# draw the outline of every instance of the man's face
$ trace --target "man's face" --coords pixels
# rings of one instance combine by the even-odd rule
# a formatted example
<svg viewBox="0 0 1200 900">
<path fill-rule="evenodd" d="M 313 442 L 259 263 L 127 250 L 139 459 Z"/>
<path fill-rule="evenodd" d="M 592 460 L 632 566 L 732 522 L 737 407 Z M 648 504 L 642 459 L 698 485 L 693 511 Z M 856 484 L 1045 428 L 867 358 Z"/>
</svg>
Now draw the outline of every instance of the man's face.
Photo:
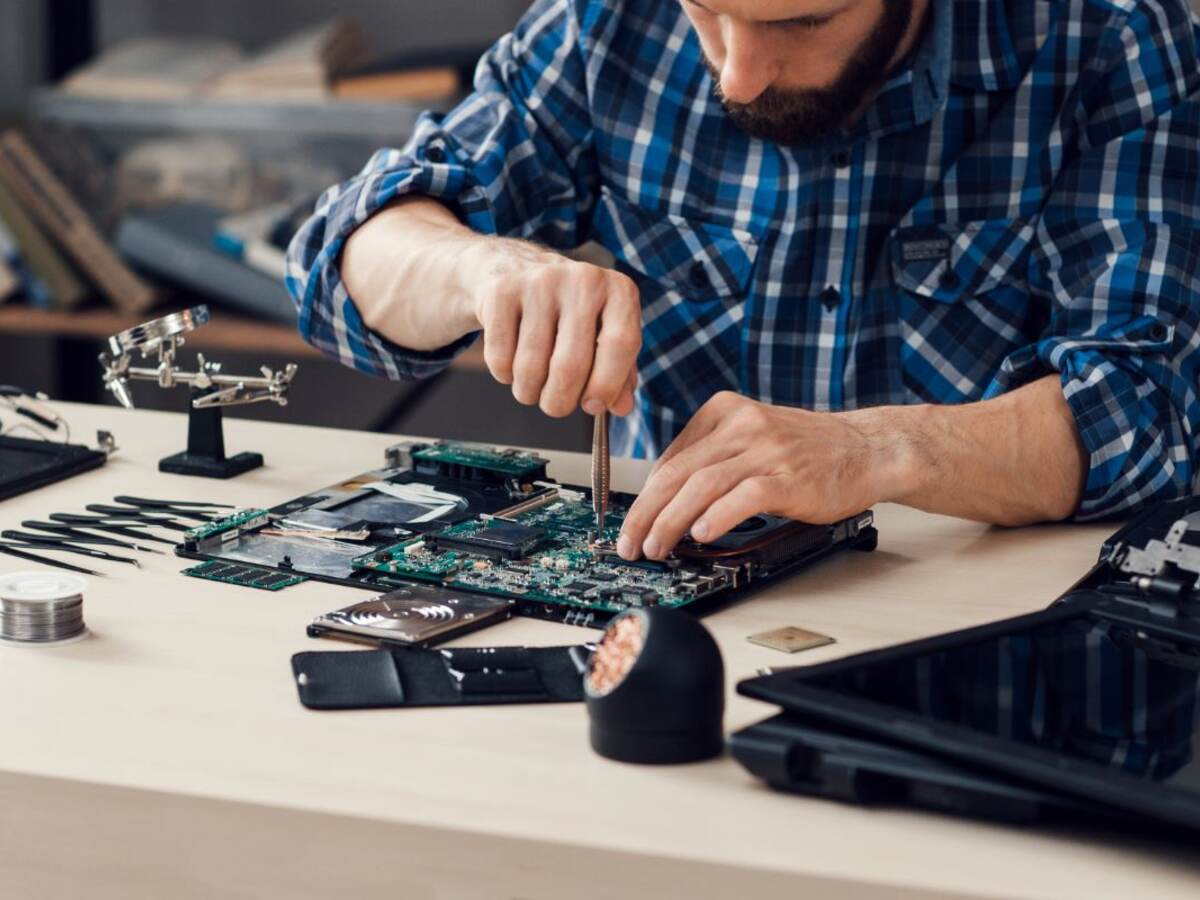
<svg viewBox="0 0 1200 900">
<path fill-rule="evenodd" d="M 786 145 L 809 142 L 833 131 L 857 110 L 884 78 L 896 56 L 912 20 L 913 0 L 680 0 L 700 39 L 703 54 L 726 112 L 750 135 Z"/>
</svg>

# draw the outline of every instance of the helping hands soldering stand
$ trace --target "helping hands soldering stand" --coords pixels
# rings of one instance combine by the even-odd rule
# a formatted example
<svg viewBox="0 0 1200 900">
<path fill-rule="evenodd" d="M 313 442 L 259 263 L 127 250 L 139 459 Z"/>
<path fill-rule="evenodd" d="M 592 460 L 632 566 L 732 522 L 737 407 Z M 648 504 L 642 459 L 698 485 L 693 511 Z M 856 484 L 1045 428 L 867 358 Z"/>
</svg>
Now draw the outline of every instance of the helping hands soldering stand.
<svg viewBox="0 0 1200 900">
<path fill-rule="evenodd" d="M 247 377 L 221 374 L 219 363 L 209 362 L 199 353 L 195 372 L 181 371 L 176 362 L 177 349 L 184 344 L 183 335 L 209 322 L 207 306 L 197 306 L 132 328 L 110 337 L 107 351 L 99 355 L 104 372 L 104 384 L 125 408 L 134 408 L 127 382 L 131 380 L 156 381 L 160 387 L 169 388 L 182 384 L 190 386 L 188 445 L 185 451 L 163 458 L 159 463 L 159 471 L 216 478 L 230 478 L 263 465 L 261 453 L 243 452 L 227 458 L 224 453 L 222 407 L 269 401 L 286 406 L 288 389 L 297 369 L 294 363 L 277 372 L 262 366 L 262 375 Z M 131 366 L 131 353 L 138 350 L 144 360 L 157 352 L 158 364 L 155 368 Z"/>
</svg>

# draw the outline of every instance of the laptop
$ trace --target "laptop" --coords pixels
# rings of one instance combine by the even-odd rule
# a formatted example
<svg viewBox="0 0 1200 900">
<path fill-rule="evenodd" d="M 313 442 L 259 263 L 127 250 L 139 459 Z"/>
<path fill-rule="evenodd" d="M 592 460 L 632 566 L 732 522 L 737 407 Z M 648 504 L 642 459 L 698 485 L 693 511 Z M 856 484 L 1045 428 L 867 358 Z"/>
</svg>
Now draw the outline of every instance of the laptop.
<svg viewBox="0 0 1200 900">
<path fill-rule="evenodd" d="M 1034 792 L 1043 810 L 1059 812 L 1081 802 L 1164 825 L 1200 828 L 1200 740 L 1197 736 L 1200 679 L 1200 498 L 1187 498 L 1148 509 L 1105 542 L 1097 565 L 1071 590 L 1047 610 L 813 666 L 790 669 L 740 682 L 738 692 L 783 707 L 787 720 L 751 727 L 778 735 L 782 723 L 831 736 L 856 737 L 899 754 L 888 765 L 909 764 L 909 790 L 947 780 L 944 768 L 986 779 L 993 794 L 997 783 Z M 748 755 L 737 748 L 755 735 L 743 733 L 733 739 L 734 754 L 747 763 Z"/>
<path fill-rule="evenodd" d="M 65 444 L 57 442 L 0 435 L 0 500 L 33 490 L 99 467 L 106 461 L 106 453 L 79 445 Z"/>
</svg>

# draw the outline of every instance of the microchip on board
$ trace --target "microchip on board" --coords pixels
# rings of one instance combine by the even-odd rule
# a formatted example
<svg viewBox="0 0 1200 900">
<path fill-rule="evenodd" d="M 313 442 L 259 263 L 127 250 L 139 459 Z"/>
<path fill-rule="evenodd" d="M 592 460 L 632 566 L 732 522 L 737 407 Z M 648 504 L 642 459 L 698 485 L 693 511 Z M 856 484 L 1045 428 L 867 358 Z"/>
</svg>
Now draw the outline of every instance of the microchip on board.
<svg viewBox="0 0 1200 900">
<path fill-rule="evenodd" d="M 454 534 L 452 529 L 426 537 L 426 543 L 431 549 L 444 550 L 458 550 L 494 558 L 518 559 L 527 556 L 545 541 L 546 533 L 544 529 L 507 521 L 491 520 L 482 528 L 474 533 Z"/>
</svg>

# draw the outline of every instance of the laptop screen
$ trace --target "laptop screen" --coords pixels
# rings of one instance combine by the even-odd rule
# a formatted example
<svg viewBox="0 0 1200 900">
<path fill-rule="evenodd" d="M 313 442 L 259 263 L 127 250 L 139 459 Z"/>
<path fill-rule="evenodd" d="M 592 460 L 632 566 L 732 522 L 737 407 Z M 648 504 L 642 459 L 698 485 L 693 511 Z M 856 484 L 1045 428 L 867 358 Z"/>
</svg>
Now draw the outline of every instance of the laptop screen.
<svg viewBox="0 0 1200 900">
<path fill-rule="evenodd" d="M 804 683 L 984 734 L 1028 744 L 1200 794 L 1200 743 L 1196 738 L 1200 653 L 1195 646 L 1148 634 L 1135 627 L 1082 614 L 1077 617 L 1031 626 L 1026 630 L 963 645 L 847 669 L 830 675 L 804 675 Z"/>
</svg>

